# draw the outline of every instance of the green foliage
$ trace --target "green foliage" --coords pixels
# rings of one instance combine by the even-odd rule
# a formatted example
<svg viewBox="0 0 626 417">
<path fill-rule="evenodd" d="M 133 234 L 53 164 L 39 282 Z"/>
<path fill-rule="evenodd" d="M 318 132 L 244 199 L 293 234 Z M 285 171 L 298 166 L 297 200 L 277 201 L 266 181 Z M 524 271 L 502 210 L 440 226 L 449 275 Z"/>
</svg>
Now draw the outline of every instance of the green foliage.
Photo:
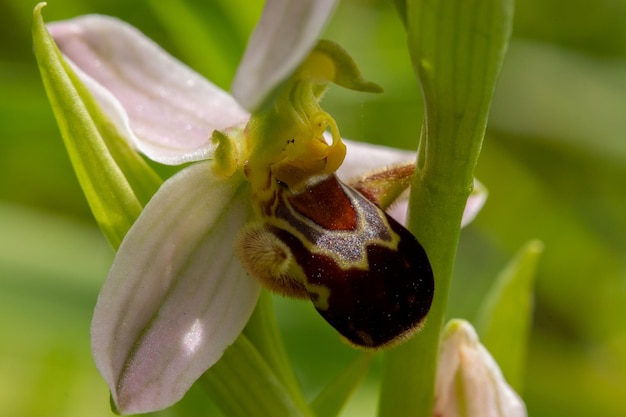
<svg viewBox="0 0 626 417">
<path fill-rule="evenodd" d="M 484 346 L 488 349 L 500 367 L 507 381 L 518 392 L 522 391 L 525 361 L 533 309 L 534 278 L 536 273 L 537 263 L 543 249 L 542 242 L 533 241 L 526 244 L 499 275 L 482 303 L 476 322 L 476 329 Z"/>
<path fill-rule="evenodd" d="M 221 359 L 202 377 L 200 382 L 208 391 L 211 397 L 225 415 L 235 417 L 245 417 L 253 415 L 261 417 L 287 416 L 300 417 L 314 416 L 300 397 L 295 398 L 289 395 L 274 371 L 245 336 L 240 336 L 234 344 L 230 346 Z"/>
<path fill-rule="evenodd" d="M 345 401 L 350 398 L 353 392 L 365 376 L 369 368 L 373 358 L 373 353 L 367 352 L 363 353 L 347 367 L 318 394 L 311 404 L 316 416 L 321 417 L 336 417 L 341 411 L 345 404 Z"/>
</svg>

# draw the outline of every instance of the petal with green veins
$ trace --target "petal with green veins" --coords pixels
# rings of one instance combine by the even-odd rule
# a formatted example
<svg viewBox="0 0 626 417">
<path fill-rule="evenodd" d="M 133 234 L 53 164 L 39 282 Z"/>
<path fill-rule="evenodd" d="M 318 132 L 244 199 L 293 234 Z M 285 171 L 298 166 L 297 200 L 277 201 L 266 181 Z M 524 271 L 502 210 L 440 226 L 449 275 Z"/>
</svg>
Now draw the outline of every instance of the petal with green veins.
<svg viewBox="0 0 626 417">
<path fill-rule="evenodd" d="M 261 18 L 250 39 L 234 80 L 232 89 L 233 95 L 241 105 L 253 113 L 270 100 L 275 91 L 296 69 L 315 45 L 324 26 L 338 1 L 334 0 L 267 0 Z"/>
<path fill-rule="evenodd" d="M 72 64 L 105 111 L 134 146 L 153 160 L 168 164 L 176 164 L 210 158 L 216 148 L 209 139 L 214 130 L 227 131 L 246 122 L 249 116 L 235 101 L 231 96 L 171 56 L 132 26 L 115 18 L 96 15 L 88 15 L 73 19 L 49 24 L 48 28 L 63 54 Z"/>
<path fill-rule="evenodd" d="M 123 241 L 98 299 L 92 324 L 92 349 L 97 366 L 108 384 L 118 410 L 123 414 L 140 413 L 165 408 L 180 399 L 195 380 L 222 356 L 223 352 L 241 332 L 252 312 L 260 291 L 259 284 L 247 277 L 234 253 L 236 232 L 250 216 L 249 193 L 242 176 L 236 175 L 227 180 L 214 177 L 208 161 L 188 167 L 164 183 L 146 207 Z"/>
</svg>

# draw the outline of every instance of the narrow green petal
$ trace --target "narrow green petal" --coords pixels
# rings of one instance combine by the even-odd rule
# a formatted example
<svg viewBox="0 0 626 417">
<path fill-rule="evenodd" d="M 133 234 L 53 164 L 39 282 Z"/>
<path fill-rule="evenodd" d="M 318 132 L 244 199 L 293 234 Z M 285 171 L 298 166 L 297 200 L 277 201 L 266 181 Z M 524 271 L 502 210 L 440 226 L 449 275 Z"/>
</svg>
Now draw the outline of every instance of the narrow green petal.
<svg viewBox="0 0 626 417">
<path fill-rule="evenodd" d="M 275 417 L 280 416 L 301 417 L 313 417 L 312 412 L 301 405 L 294 402 L 292 398 L 285 390 L 281 382 L 272 369 L 246 337 L 241 335 L 222 357 L 200 380 L 223 413 L 230 417 Z"/>
<path fill-rule="evenodd" d="M 96 104 L 90 94 L 65 62 L 47 31 L 41 15 L 41 10 L 46 3 L 41 3 L 34 9 L 33 33 L 34 49 L 44 85 L 50 101 L 66 147 L 79 181 L 98 224 L 113 247 L 117 248 L 124 236 L 151 196 L 159 187 L 161 180 L 148 166 L 121 138 Z"/>
<path fill-rule="evenodd" d="M 435 278 L 435 293 L 432 307 L 423 330 L 411 340 L 386 354 L 379 412 L 380 416 L 428 416 L 432 413 L 433 391 L 440 333 L 446 311 L 449 284 L 455 256 L 463 211 L 472 188 L 474 170 L 480 151 L 493 91 L 511 30 L 513 0 L 408 0 L 406 12 L 409 48 L 415 72 L 422 88 L 425 107 L 425 119 L 422 127 L 420 150 L 410 198 L 408 226 L 424 247 L 429 257 Z"/>
<path fill-rule="evenodd" d="M 543 249 L 543 244 L 538 241 L 531 241 L 525 245 L 500 274 L 491 289 L 487 297 L 483 302 L 476 321 L 478 331 L 484 344 L 498 363 L 504 375 L 514 389 L 520 391 L 523 385 L 524 366 L 533 306 L 533 285 L 538 261 Z"/>
<path fill-rule="evenodd" d="M 318 394 L 311 405 L 317 417 L 334 417 L 338 416 L 344 406 L 364 378 L 368 371 L 374 355 L 370 351 L 362 354 L 352 363 L 346 368 Z"/>
<path fill-rule="evenodd" d="M 315 80 L 320 83 L 331 82 L 348 89 L 363 92 L 382 93 L 384 89 L 375 83 L 364 79 L 358 67 L 346 50 L 336 43 L 326 40 L 320 40 L 310 55 L 302 65 L 301 73 L 303 78 L 310 78 Z"/>
</svg>

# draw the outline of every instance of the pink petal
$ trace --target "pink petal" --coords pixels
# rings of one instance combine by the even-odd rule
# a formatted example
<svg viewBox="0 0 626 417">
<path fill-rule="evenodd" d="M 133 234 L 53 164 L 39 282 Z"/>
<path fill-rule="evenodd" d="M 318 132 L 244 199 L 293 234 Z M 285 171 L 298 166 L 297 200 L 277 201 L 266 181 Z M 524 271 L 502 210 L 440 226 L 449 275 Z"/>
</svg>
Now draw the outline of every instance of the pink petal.
<svg viewBox="0 0 626 417">
<path fill-rule="evenodd" d="M 89 15 L 48 25 L 49 30 L 66 58 L 76 67 L 80 69 L 80 75 L 119 130 L 138 149 L 152 159 L 161 163 L 174 164 L 209 158 L 214 150 L 214 146 L 209 140 L 214 129 L 225 130 L 244 124 L 249 115 L 226 93 L 172 57 L 132 26 L 115 18 L 95 15 Z"/>
<path fill-rule="evenodd" d="M 337 0 L 267 0 L 260 20 L 250 40 L 237 72 L 232 88 L 233 95 L 241 105 L 251 112 L 258 110 L 275 91 L 296 69 L 315 45 L 322 30 L 336 4 Z"/>
<path fill-rule="evenodd" d="M 179 400 L 197 378 L 220 358 L 225 350 L 238 336 L 249 319 L 260 291 L 259 285 L 247 276 L 235 255 L 235 241 L 238 231 L 250 216 L 249 190 L 240 175 L 227 180 L 215 178 L 207 161 L 186 168 L 165 183 L 146 207 L 123 241 L 99 296 L 92 324 L 92 349 L 97 366 L 109 386 L 119 411 L 124 414 L 144 413 L 164 408 Z"/>
</svg>

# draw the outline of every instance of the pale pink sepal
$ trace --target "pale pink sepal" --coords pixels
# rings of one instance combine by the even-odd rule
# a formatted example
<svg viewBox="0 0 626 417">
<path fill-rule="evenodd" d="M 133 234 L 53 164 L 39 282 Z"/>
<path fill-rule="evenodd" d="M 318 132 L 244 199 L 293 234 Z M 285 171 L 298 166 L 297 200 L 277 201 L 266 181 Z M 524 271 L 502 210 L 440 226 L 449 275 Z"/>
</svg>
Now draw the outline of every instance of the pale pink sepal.
<svg viewBox="0 0 626 417">
<path fill-rule="evenodd" d="M 480 212 L 486 201 L 488 196 L 488 190 L 481 182 L 474 178 L 473 189 L 467 201 L 462 218 L 461 227 L 464 227 L 473 221 L 477 214 Z"/>
<path fill-rule="evenodd" d="M 86 15 L 74 19 L 49 24 L 48 29 L 65 57 L 76 67 L 80 69 L 81 78 L 119 129 L 136 148 L 153 160 L 171 165 L 210 158 L 216 146 L 209 141 L 213 130 L 227 131 L 244 125 L 249 116 L 231 96 L 174 58 L 132 26 L 115 18 L 96 15 Z"/>
<path fill-rule="evenodd" d="M 242 106 L 251 112 L 258 110 L 272 95 L 276 88 L 293 73 L 315 45 L 338 0 L 266 0 L 261 18 L 250 39 L 234 80 L 232 88 L 233 95 Z"/>
<path fill-rule="evenodd" d="M 338 170 L 337 173 L 340 178 L 346 180 L 364 175 L 368 173 L 386 168 L 391 166 L 414 162 L 416 155 L 414 151 L 407 151 L 389 147 L 342 139 L 346 146 L 346 156 L 343 163 Z"/>
<path fill-rule="evenodd" d="M 197 378 L 220 358 L 227 347 L 238 337 L 251 315 L 260 291 L 259 284 L 247 276 L 235 255 L 235 243 L 237 232 L 250 216 L 249 192 L 243 179 L 237 175 L 231 179 L 217 178 L 212 174 L 210 163 L 201 161 L 186 168 L 164 183 L 146 207 L 123 241 L 97 301 L 91 330 L 93 355 L 99 370 L 108 384 L 119 412 L 126 414 L 142 413 L 164 408 L 178 401 Z"/>
<path fill-rule="evenodd" d="M 527 417 L 525 404 L 517 394 L 508 384 L 494 359 L 480 342 L 476 333 L 471 324 L 463 320 L 451 320 L 444 330 L 435 386 L 435 402 L 433 416 L 440 417 Z"/>
<path fill-rule="evenodd" d="M 347 146 L 347 152 L 344 162 L 337 172 L 338 176 L 345 180 L 365 175 L 368 173 L 396 165 L 415 162 L 415 152 L 347 140 L 343 139 Z M 462 219 L 461 227 L 468 225 L 480 211 L 485 203 L 488 195 L 486 187 L 474 178 L 474 189 L 468 198 Z M 392 205 L 387 211 L 391 216 L 405 226 L 408 209 L 408 192 Z"/>
</svg>

